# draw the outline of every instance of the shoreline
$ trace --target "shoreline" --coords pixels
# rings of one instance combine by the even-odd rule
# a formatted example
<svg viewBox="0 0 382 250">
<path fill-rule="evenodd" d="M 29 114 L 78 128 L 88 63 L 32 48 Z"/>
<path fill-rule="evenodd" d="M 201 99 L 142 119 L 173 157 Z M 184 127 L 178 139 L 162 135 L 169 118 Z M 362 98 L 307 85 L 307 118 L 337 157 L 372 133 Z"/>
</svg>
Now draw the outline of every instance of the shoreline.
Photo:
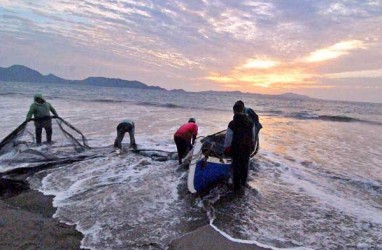
<svg viewBox="0 0 382 250">
<path fill-rule="evenodd" d="M 38 191 L 30 189 L 20 182 L 16 181 L 9 181 L 0 177 L 0 249 L 81 249 L 81 242 L 84 237 L 84 235 L 76 230 L 74 225 L 72 226 L 62 223 L 52 217 L 57 209 L 53 207 L 53 200 L 54 196 L 49 195 L 45 195 Z M 272 248 L 264 248 L 253 243 L 249 243 L 232 241 L 216 230 L 210 225 L 206 225 L 175 239 L 174 238 L 166 248 L 170 250 L 218 249 L 251 250 L 267 250 Z"/>
<path fill-rule="evenodd" d="M 178 238 L 173 240 L 168 247 L 168 250 L 197 250 L 201 249 L 218 250 L 271 250 L 271 248 L 266 248 L 259 246 L 254 243 L 235 242 L 225 237 L 210 225 L 206 225 L 197 229 Z"/>
</svg>

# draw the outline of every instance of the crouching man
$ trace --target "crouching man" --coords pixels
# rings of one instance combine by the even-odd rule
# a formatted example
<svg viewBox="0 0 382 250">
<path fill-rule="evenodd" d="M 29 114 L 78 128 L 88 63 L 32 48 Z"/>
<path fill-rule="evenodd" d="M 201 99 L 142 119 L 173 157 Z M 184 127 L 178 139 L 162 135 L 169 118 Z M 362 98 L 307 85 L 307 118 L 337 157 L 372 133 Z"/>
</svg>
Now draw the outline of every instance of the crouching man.
<svg viewBox="0 0 382 250">
<path fill-rule="evenodd" d="M 117 149 L 122 150 L 122 141 L 126 132 L 129 133 L 130 139 L 130 147 L 133 147 L 131 148 L 136 149 L 137 147 L 135 140 L 134 133 L 135 135 L 135 125 L 133 121 L 126 119 L 119 123 L 117 127 L 117 136 L 114 143 L 114 147 L 119 148 Z"/>
</svg>

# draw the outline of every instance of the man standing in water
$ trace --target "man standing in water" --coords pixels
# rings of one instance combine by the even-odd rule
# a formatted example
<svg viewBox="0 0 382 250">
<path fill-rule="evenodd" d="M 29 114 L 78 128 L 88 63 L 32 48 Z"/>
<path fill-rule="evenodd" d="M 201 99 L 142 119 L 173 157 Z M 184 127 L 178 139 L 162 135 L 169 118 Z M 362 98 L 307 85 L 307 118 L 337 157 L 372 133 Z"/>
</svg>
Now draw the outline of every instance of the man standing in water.
<svg viewBox="0 0 382 250">
<path fill-rule="evenodd" d="M 182 164 L 182 158 L 184 158 L 190 150 L 192 147 L 197 136 L 198 132 L 198 126 L 197 126 L 195 118 L 190 118 L 188 122 L 180 127 L 176 132 L 174 135 L 174 140 L 177 148 L 179 165 L 180 164 Z"/>
<path fill-rule="evenodd" d="M 37 144 L 41 144 L 42 138 L 42 129 L 44 128 L 46 132 L 47 143 L 51 143 L 52 135 L 52 123 L 50 115 L 50 111 L 55 116 L 59 117 L 56 111 L 50 103 L 46 102 L 46 101 L 41 94 L 35 94 L 34 99 L 34 103 L 31 104 L 29 111 L 27 114 L 26 119 L 27 121 L 31 120 L 32 116 L 34 117 L 35 127 L 36 138 L 36 142 Z"/>
<path fill-rule="evenodd" d="M 117 136 L 114 143 L 114 147 L 119 148 L 117 149 L 122 150 L 122 141 L 126 132 L 128 132 L 130 137 L 130 147 L 133 147 L 131 148 L 136 149 L 137 147 L 135 140 L 134 133 L 135 135 L 135 125 L 133 121 L 126 119 L 117 125 Z"/>
<path fill-rule="evenodd" d="M 250 155 L 254 148 L 256 141 L 256 128 L 253 123 L 244 112 L 244 103 L 241 101 L 237 101 L 233 107 L 234 116 L 232 121 L 230 122 L 228 126 L 224 144 L 224 153 L 232 156 L 233 182 L 235 191 L 244 190 L 247 180 Z"/>
</svg>

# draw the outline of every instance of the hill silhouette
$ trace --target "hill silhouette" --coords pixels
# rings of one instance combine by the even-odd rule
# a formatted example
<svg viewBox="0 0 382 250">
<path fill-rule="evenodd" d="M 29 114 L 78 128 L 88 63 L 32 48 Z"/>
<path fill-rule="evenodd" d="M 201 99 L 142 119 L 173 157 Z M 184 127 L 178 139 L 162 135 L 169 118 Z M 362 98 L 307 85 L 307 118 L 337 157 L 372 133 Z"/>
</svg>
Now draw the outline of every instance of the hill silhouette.
<svg viewBox="0 0 382 250">
<path fill-rule="evenodd" d="M 138 81 L 132 81 L 115 78 L 97 77 L 89 77 L 83 80 L 68 80 L 57 76 L 52 74 L 44 75 L 37 71 L 22 65 L 14 65 L 7 68 L 0 67 L 0 81 L 15 82 L 45 83 L 56 84 L 73 84 L 82 85 L 101 86 L 122 87 L 142 89 L 153 89 L 164 90 L 163 88 L 156 86 L 150 86 Z"/>
<path fill-rule="evenodd" d="M 0 81 L 13 82 L 26 82 L 35 83 L 58 84 L 70 84 L 94 86 L 124 87 L 138 89 L 143 89 L 166 90 L 166 89 L 156 86 L 151 86 L 135 80 L 131 81 L 117 78 L 97 77 L 91 77 L 81 80 L 70 80 L 59 77 L 53 74 L 43 75 L 37 71 L 22 65 L 14 65 L 7 68 L 0 67 Z M 220 94 L 229 94 L 234 95 L 236 94 L 240 95 L 244 94 L 256 97 L 261 97 L 291 100 L 303 100 L 312 99 L 310 97 L 293 93 L 288 93 L 276 95 L 272 95 L 252 93 L 245 93 L 238 91 L 202 91 L 197 93 Z M 175 89 L 171 92 L 188 92 L 182 89 Z"/>
</svg>

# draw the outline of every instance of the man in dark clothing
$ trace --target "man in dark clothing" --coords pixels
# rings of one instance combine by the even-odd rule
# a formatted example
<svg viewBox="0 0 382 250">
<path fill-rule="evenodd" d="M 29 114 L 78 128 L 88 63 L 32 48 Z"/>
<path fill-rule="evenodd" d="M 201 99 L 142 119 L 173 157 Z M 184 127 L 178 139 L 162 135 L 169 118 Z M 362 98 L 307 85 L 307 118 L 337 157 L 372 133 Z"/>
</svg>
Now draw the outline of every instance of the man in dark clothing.
<svg viewBox="0 0 382 250">
<path fill-rule="evenodd" d="M 176 132 L 174 135 L 174 140 L 177 148 L 179 165 L 180 164 L 182 163 L 182 158 L 184 158 L 190 150 L 191 149 L 194 142 L 198 133 L 198 126 L 197 126 L 195 118 L 190 118 L 188 122 L 180 127 Z"/>
<path fill-rule="evenodd" d="M 37 93 L 34 97 L 34 103 L 32 103 L 28 112 L 27 115 L 26 119 L 27 121 L 31 120 L 32 116 L 34 117 L 35 128 L 36 138 L 36 142 L 37 144 L 41 144 L 42 138 L 42 129 L 44 128 L 46 132 L 46 136 L 48 144 L 49 143 L 51 143 L 52 135 L 52 123 L 50 115 L 50 111 L 55 116 L 59 117 L 56 111 L 50 103 L 46 102 L 42 95 Z"/>
<path fill-rule="evenodd" d="M 250 155 L 254 148 L 256 141 L 256 128 L 253 123 L 244 112 L 244 103 L 241 101 L 237 101 L 233 107 L 234 115 L 233 119 L 228 126 L 224 144 L 224 153 L 232 156 L 233 183 L 235 191 L 239 191 L 245 187 L 247 180 Z"/>
<path fill-rule="evenodd" d="M 118 148 L 120 151 L 122 148 L 122 141 L 126 132 L 128 132 L 130 137 L 130 147 L 133 147 L 131 148 L 136 149 L 137 146 L 135 142 L 135 136 L 134 138 L 135 130 L 135 125 L 133 121 L 125 119 L 125 120 L 118 124 L 117 129 L 117 136 L 114 143 L 114 147 Z"/>
</svg>

